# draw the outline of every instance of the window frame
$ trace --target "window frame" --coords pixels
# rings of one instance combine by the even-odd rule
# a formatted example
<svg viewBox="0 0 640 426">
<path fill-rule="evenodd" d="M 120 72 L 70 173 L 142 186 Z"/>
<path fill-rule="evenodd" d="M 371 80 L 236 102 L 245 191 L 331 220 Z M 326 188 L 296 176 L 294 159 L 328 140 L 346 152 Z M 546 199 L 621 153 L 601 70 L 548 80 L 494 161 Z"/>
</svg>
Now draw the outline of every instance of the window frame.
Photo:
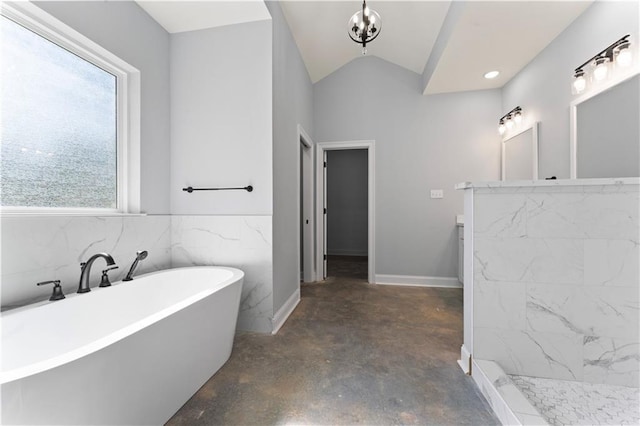
<svg viewBox="0 0 640 426">
<path fill-rule="evenodd" d="M 140 214 L 140 71 L 93 41 L 31 3 L 23 2 L 8 4 L 4 1 L 0 6 L 0 14 L 53 43 L 111 74 L 116 77 L 116 209 L 104 208 L 32 207 L 0 206 L 0 215 L 14 214 L 23 215 L 33 214 L 44 215 L 75 214 L 93 216 L 128 214 Z"/>
</svg>

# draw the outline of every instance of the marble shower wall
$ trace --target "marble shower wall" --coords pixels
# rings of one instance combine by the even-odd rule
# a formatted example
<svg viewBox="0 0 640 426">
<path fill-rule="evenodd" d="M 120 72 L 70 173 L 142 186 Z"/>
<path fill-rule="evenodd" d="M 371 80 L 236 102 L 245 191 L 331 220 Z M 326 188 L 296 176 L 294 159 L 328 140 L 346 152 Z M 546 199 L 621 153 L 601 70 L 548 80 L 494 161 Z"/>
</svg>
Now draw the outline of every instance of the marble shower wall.
<svg viewBox="0 0 640 426">
<path fill-rule="evenodd" d="M 138 250 L 149 250 L 149 257 L 139 264 L 139 273 L 189 265 L 219 265 L 239 267 L 245 275 L 238 325 L 239 329 L 261 332 L 272 332 L 272 249 L 271 216 L 117 216 L 95 217 L 73 216 L 4 216 L 0 220 L 2 238 L 0 262 L 2 307 L 6 309 L 48 299 L 52 287 L 36 287 L 38 281 L 61 279 L 64 293 L 72 293 L 77 290 L 81 261 L 98 252 L 110 253 L 120 267 L 109 274 L 113 282 L 123 279 Z M 98 282 L 105 262 L 98 259 L 92 269 L 92 283 Z"/>
<path fill-rule="evenodd" d="M 497 361 L 507 373 L 520 375 L 638 387 L 640 378 L 640 272 L 639 185 L 585 186 L 477 188 L 474 193 L 474 358 Z"/>
<path fill-rule="evenodd" d="M 219 265 L 237 267 L 245 272 L 237 329 L 268 333 L 272 331 L 273 302 L 272 297 L 273 282 L 272 275 L 272 216 L 172 216 L 171 256 L 173 267 L 196 265 Z"/>
<path fill-rule="evenodd" d="M 139 273 L 169 268 L 171 264 L 170 254 L 171 220 L 169 216 L 111 216 L 97 217 L 75 216 L 5 216 L 0 219 L 1 241 L 1 297 L 3 309 L 48 299 L 52 290 L 52 286 L 36 287 L 38 281 L 60 279 L 65 293 L 71 293 L 77 290 L 80 272 L 80 263 L 95 253 L 106 252 L 112 255 L 119 268 L 110 272 L 109 276 L 114 282 L 123 278 L 135 257 L 136 250 L 148 250 L 149 257 L 139 265 Z M 99 258 L 92 267 L 92 282 L 99 282 L 101 271 L 107 263 Z"/>
</svg>

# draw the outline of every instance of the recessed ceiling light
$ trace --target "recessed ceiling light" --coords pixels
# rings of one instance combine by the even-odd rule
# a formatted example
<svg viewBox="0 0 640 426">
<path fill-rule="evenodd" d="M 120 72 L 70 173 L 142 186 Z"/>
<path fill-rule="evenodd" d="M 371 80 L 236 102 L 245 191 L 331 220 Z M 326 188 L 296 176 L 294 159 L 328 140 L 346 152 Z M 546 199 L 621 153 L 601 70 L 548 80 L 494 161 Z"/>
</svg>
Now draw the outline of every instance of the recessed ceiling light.
<svg viewBox="0 0 640 426">
<path fill-rule="evenodd" d="M 499 71 L 491 71 L 484 74 L 484 78 L 488 79 L 492 79 L 498 76 L 499 75 Z"/>
</svg>

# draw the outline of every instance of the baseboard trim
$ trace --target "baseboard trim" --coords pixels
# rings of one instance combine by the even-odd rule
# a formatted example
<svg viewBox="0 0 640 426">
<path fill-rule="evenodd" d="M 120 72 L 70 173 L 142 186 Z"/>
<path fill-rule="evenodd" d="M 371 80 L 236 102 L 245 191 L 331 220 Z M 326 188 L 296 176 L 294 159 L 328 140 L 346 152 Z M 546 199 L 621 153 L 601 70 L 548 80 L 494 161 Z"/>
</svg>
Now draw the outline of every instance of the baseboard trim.
<svg viewBox="0 0 640 426">
<path fill-rule="evenodd" d="M 358 250 L 350 250 L 334 249 L 330 249 L 332 250 L 328 251 L 328 255 L 345 256 L 367 256 L 369 251 L 365 250 L 364 251 Z"/>
<path fill-rule="evenodd" d="M 472 374 L 472 358 L 470 353 L 467 349 L 464 344 L 461 347 L 461 351 L 460 360 L 457 361 L 459 365 L 465 374 L 470 375 Z"/>
<path fill-rule="evenodd" d="M 390 285 L 412 286 L 431 287 L 462 288 L 462 284 L 458 281 L 457 277 L 439 277 L 419 276 L 397 275 L 375 274 L 375 284 Z"/>
<path fill-rule="evenodd" d="M 300 301 L 300 289 L 298 288 L 287 300 L 279 310 L 277 311 L 272 320 L 272 324 L 273 328 L 272 335 L 275 335 L 284 324 L 288 318 L 295 309 Z"/>
</svg>

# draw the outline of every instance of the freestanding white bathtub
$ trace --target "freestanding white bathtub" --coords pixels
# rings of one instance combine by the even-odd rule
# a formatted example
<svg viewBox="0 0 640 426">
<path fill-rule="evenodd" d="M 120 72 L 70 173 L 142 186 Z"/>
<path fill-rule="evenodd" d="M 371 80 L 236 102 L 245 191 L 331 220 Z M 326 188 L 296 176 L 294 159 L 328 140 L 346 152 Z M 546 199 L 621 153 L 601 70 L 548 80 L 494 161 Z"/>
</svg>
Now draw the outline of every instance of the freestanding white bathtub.
<svg viewBox="0 0 640 426">
<path fill-rule="evenodd" d="M 191 267 L 162 271 L 136 277 L 133 281 L 116 283 L 108 288 L 93 288 L 90 293 L 69 295 L 63 300 L 32 305 L 2 314 L 2 367 L 0 375 L 2 408 L 2 424 L 71 424 L 94 425 L 100 424 L 153 425 L 163 424 L 227 361 L 231 353 L 238 312 L 244 273 L 238 269 L 218 267 Z"/>
</svg>

